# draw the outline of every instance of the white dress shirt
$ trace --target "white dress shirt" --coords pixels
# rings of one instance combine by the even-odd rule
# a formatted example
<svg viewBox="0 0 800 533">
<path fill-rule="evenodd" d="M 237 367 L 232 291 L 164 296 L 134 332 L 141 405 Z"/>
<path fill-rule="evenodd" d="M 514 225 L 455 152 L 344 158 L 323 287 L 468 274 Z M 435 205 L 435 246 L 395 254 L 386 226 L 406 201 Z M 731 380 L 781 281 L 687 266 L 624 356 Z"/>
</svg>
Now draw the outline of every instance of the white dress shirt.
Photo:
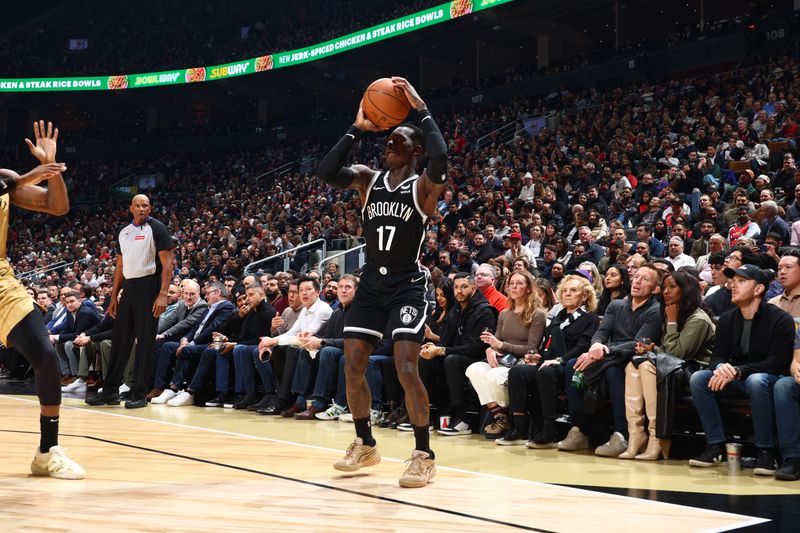
<svg viewBox="0 0 800 533">
<path fill-rule="evenodd" d="M 316 335 L 329 319 L 333 311 L 329 305 L 321 299 L 319 299 L 309 308 L 303 308 L 300 312 L 299 316 L 291 328 L 286 332 L 276 337 L 278 344 L 282 346 L 290 344 L 290 339 L 305 331 L 310 333 Z"/>
</svg>

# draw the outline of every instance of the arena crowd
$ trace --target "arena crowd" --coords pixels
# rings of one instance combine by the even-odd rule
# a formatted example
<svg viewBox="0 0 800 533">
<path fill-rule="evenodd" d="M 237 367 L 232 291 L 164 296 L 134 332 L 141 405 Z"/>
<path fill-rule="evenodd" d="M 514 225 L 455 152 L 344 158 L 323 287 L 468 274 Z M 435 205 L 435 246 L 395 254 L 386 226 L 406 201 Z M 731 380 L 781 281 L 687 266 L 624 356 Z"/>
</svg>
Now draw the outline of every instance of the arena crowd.
<svg viewBox="0 0 800 533">
<path fill-rule="evenodd" d="M 431 272 L 430 297 L 435 309 L 429 320 L 419 369 L 436 409 L 449 424 L 434 424 L 443 438 L 479 432 L 501 445 L 576 451 L 595 445 L 597 455 L 645 460 L 668 456 L 675 418 L 671 405 L 689 394 L 705 431 L 706 450 L 689 461 L 695 467 L 712 467 L 724 461 L 726 434 L 719 399 L 742 398 L 750 404 L 757 473 L 792 481 L 800 477 L 800 356 L 794 356 L 800 283 L 800 176 L 795 163 L 799 103 L 796 59 L 784 57 L 777 61 L 654 85 L 550 94 L 539 100 L 521 98 L 502 104 L 439 112 L 436 117 L 450 145 L 448 187 L 439 204 L 440 216 L 428 218 L 428 235 L 419 260 Z M 174 156 L 162 164 L 168 178 L 151 194 L 155 215 L 167 224 L 177 245 L 168 311 L 160 319 L 150 403 L 179 407 L 195 405 L 245 410 L 300 420 L 347 420 L 342 357 L 342 320 L 358 284 L 358 271 L 341 273 L 334 262 L 319 270 L 320 255 L 304 249 L 293 252 L 289 269 L 257 266 L 246 272 L 247 264 L 320 238 L 354 244 L 361 237 L 359 198 L 327 187 L 313 172 L 260 182 L 253 179 L 287 158 L 280 146 L 267 154 L 239 152 L 211 160 Z M 106 313 L 119 228 L 128 220 L 126 207 L 115 204 L 77 208 L 68 219 L 18 218 L 10 234 L 11 257 L 41 307 L 62 360 L 64 392 L 78 393 L 102 387 L 113 321 Z M 374 425 L 410 430 L 392 361 L 391 344 L 378 344 L 369 363 Z M 382 138 L 368 136 L 355 151 L 354 160 L 381 166 Z M 521 117 L 556 111 L 557 128 L 527 131 Z M 484 137 L 494 125 L 520 119 L 521 127 L 511 141 Z M 306 308 L 328 317 L 303 330 L 295 325 Z M 4 351 L 5 373 L 23 372 L 12 349 Z M 65 269 L 27 275 L 30 270 L 66 260 Z M 325 143 L 305 146 L 305 156 L 321 155 Z M 93 172 L 126 162 L 89 162 Z M 560 427 L 564 394 L 571 427 Z"/>
</svg>

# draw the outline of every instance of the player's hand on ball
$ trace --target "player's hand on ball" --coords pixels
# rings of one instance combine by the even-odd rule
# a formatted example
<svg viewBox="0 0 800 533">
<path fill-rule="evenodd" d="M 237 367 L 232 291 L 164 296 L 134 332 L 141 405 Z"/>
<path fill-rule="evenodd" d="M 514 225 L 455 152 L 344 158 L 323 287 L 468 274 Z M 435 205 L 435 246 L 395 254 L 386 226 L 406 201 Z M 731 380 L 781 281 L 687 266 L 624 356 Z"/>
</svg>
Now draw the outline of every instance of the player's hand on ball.
<svg viewBox="0 0 800 533">
<path fill-rule="evenodd" d="M 408 101 L 415 110 L 420 111 L 426 108 L 426 104 L 421 98 L 416 90 L 405 78 L 394 76 L 391 78 L 394 85 L 404 92 Z"/>
<path fill-rule="evenodd" d="M 374 131 L 372 132 L 383 131 L 379 127 L 370 121 L 366 116 L 363 110 L 363 106 L 359 103 L 359 108 L 355 119 L 354 124 L 359 130 L 364 131 Z"/>
</svg>

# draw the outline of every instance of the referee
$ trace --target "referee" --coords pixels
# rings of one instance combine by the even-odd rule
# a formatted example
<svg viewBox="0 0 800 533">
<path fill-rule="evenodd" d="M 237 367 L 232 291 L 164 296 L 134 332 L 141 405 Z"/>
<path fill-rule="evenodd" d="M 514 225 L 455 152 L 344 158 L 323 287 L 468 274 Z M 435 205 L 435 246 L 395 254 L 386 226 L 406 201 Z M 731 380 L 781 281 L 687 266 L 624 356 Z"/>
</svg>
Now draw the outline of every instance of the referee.
<svg viewBox="0 0 800 533">
<path fill-rule="evenodd" d="M 165 225 L 161 222 L 149 216 L 152 207 L 146 195 L 137 195 L 132 199 L 130 210 L 134 221 L 120 231 L 118 241 L 119 246 L 109 313 L 115 320 L 113 329 L 110 366 L 102 393 L 85 401 L 91 406 L 118 405 L 120 401 L 118 390 L 128 358 L 136 340 L 134 384 L 125 408 L 139 408 L 147 405 L 145 396 L 152 378 L 154 346 L 157 330 L 158 318 L 166 308 L 168 291 L 172 278 L 173 254 L 173 241 Z M 118 303 L 117 294 L 124 287 L 122 300 Z"/>
</svg>

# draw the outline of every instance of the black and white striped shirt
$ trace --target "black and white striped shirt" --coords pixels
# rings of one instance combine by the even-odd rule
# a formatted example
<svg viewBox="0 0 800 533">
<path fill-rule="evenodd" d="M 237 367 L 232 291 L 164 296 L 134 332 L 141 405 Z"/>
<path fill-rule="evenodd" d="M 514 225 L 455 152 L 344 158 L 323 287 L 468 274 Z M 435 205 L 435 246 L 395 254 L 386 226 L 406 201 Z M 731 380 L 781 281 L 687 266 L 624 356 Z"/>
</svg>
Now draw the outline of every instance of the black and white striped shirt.
<svg viewBox="0 0 800 533">
<path fill-rule="evenodd" d="M 157 252 L 173 249 L 172 238 L 164 224 L 151 217 L 141 225 L 137 225 L 133 222 L 120 231 L 118 241 L 123 260 L 123 275 L 125 279 L 133 279 L 153 275 L 161 272 L 161 267 Z"/>
</svg>

